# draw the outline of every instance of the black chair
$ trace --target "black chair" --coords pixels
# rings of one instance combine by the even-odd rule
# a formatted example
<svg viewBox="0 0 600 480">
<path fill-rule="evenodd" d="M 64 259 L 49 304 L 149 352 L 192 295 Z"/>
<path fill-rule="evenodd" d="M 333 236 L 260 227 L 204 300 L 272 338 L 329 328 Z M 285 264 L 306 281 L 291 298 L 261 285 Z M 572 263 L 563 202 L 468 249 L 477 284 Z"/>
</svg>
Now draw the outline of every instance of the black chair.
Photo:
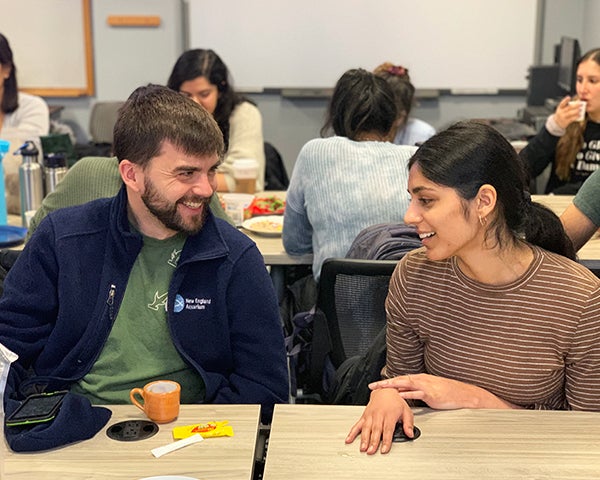
<svg viewBox="0 0 600 480">
<path fill-rule="evenodd" d="M 340 258 L 332 258 L 324 261 L 319 282 L 317 305 L 325 314 L 331 345 L 330 358 L 336 370 L 348 357 L 365 354 L 386 323 L 385 303 L 391 276 L 398 262 L 391 260 L 367 260 Z"/>
<path fill-rule="evenodd" d="M 265 190 L 269 190 L 286 191 L 289 185 L 289 180 L 287 172 L 280 153 L 273 145 L 268 142 L 264 142 L 265 162 L 266 160 L 265 171 Z"/>
<path fill-rule="evenodd" d="M 285 339 L 290 363 L 291 381 L 290 390 L 294 403 L 322 403 L 329 398 L 329 393 L 338 376 L 338 370 L 347 358 L 365 355 L 386 324 L 385 301 L 391 276 L 397 264 L 397 260 L 373 260 L 338 258 L 331 258 L 324 261 L 316 293 L 317 299 L 313 309 L 295 315 L 293 321 L 293 332 Z"/>
</svg>

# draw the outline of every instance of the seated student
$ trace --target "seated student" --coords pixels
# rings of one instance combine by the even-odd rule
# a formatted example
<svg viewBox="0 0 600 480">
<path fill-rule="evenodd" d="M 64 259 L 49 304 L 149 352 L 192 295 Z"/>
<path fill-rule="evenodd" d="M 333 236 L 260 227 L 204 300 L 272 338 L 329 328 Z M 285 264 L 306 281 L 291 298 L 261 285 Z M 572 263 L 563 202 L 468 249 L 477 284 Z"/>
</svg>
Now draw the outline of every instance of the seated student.
<svg viewBox="0 0 600 480">
<path fill-rule="evenodd" d="M 415 88 L 410 80 L 408 69 L 388 62 L 378 66 L 373 72 L 387 81 L 392 88 L 395 94 L 398 107 L 398 116 L 394 126 L 395 131 L 393 139 L 393 143 L 401 145 L 417 145 L 422 143 L 435 134 L 435 128 L 423 121 L 409 116 L 414 103 L 414 98 Z"/>
<path fill-rule="evenodd" d="M 6 205 L 9 213 L 19 213 L 19 184 L 18 169 L 22 160 L 20 155 L 13 154 L 26 140 L 33 140 L 40 148 L 39 137 L 49 133 L 49 109 L 45 101 L 39 97 L 18 91 L 17 74 L 17 68 L 9 42 L 4 35 L 0 34 L 0 138 L 10 142 L 10 150 L 3 160 L 6 190 Z"/>
<path fill-rule="evenodd" d="M 587 102 L 585 118 L 583 122 L 577 121 L 580 106 L 568 104 L 572 97 L 567 96 L 559 103 L 554 114 L 548 118 L 545 125 L 519 154 L 527 166 L 530 174 L 533 178 L 539 176 L 550 163 L 553 167 L 544 193 L 565 194 L 575 194 L 587 177 L 600 167 L 600 47 L 589 51 L 580 59 L 577 67 L 576 98 Z"/>
<path fill-rule="evenodd" d="M 0 34 L 0 138 L 19 135 L 23 136 L 36 136 L 47 135 L 49 131 L 49 110 L 45 101 L 39 97 L 19 92 L 17 82 L 17 69 L 11 48 L 7 39 L 4 35 Z"/>
<path fill-rule="evenodd" d="M 572 203 L 563 213 L 560 218 L 567 234 L 571 239 L 576 250 L 580 249 L 593 235 L 600 227 L 600 172 L 596 171 L 583 184 L 574 198 Z"/>
<path fill-rule="evenodd" d="M 201 105 L 214 116 L 224 136 L 226 153 L 217 175 L 218 191 L 235 191 L 235 180 L 233 176 L 233 162 L 237 159 L 255 159 L 259 165 L 255 191 L 264 191 L 265 163 L 264 143 L 262 129 L 262 118 L 259 110 L 251 101 L 235 92 L 227 66 L 213 50 L 193 49 L 183 53 L 176 62 L 167 83 L 168 87 L 182 93 Z"/>
<path fill-rule="evenodd" d="M 159 378 L 180 382 L 182 403 L 261 403 L 263 420 L 268 420 L 274 404 L 288 400 L 288 379 L 284 341 L 274 289 L 260 253 L 251 239 L 211 213 L 207 205 L 216 188 L 216 172 L 224 151 L 222 135 L 214 119 L 202 107 L 170 89 L 153 85 L 136 89 L 120 111 L 114 130 L 114 147 L 123 184 L 117 196 L 55 211 L 43 220 L 6 277 L 0 305 L 0 342 L 19 356 L 10 371 L 4 400 L 8 416 L 25 396 L 36 391 L 70 390 L 56 418 L 50 424 L 31 427 L 5 427 L 6 438 L 13 449 L 49 448 L 91 437 L 107 422 L 110 411 L 93 405 L 129 403 L 129 390 Z"/>
<path fill-rule="evenodd" d="M 28 239 L 37 228 L 40 222 L 51 212 L 60 208 L 78 205 L 97 199 L 115 196 L 123 184 L 118 165 L 118 159 L 114 157 L 86 157 L 81 159 L 70 168 L 66 175 L 57 185 L 54 191 L 45 196 L 40 207 L 30 221 L 27 235 Z M 209 206 L 214 216 L 225 220 L 234 225 L 222 206 L 216 193 L 211 196 Z"/>
<path fill-rule="evenodd" d="M 386 302 L 387 320 L 387 361 L 383 371 L 384 380 L 370 385 L 372 390 L 369 403 L 345 441 L 350 444 L 360 433 L 360 451 L 374 454 L 382 441 L 381 453 L 389 453 L 394 427 L 401 420 L 405 434 L 412 438 L 414 421 L 409 402 L 420 401 L 435 409 L 475 408 L 585 410 L 600 411 L 600 280 L 586 268 L 574 261 L 575 252 L 558 219 L 550 210 L 532 201 L 527 191 L 526 175 L 514 149 L 506 139 L 492 127 L 474 122 L 461 122 L 438 134 L 423 144 L 410 161 L 409 186 L 411 200 L 404 222 L 415 225 L 425 247 L 406 254 L 392 277 Z"/>
<path fill-rule="evenodd" d="M 286 252 L 292 255 L 314 253 L 313 270 L 314 279 L 318 281 L 323 260 L 330 257 L 343 257 L 360 231 L 370 225 L 389 222 L 400 222 L 408 205 L 407 184 L 407 161 L 415 151 L 415 147 L 393 145 L 391 141 L 393 125 L 397 117 L 397 107 L 391 87 L 381 78 L 363 69 L 352 69 L 343 74 L 336 84 L 327 113 L 327 120 L 321 132 L 323 136 L 331 126 L 336 136 L 311 140 L 301 149 L 293 170 L 287 195 L 282 238 Z"/>
</svg>

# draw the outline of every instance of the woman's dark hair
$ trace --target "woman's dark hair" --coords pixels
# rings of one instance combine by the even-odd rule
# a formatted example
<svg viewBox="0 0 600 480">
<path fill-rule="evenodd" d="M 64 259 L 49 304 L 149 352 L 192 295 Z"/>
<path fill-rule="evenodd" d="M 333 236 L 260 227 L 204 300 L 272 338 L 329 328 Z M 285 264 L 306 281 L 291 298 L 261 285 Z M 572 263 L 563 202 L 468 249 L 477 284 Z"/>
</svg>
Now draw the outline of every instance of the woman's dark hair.
<svg viewBox="0 0 600 480">
<path fill-rule="evenodd" d="M 502 240 L 508 235 L 514 243 L 523 238 L 530 243 L 572 259 L 576 258 L 575 250 L 559 219 L 551 210 L 536 202 L 532 202 L 528 189 L 525 168 L 511 144 L 493 127 L 475 121 L 466 121 L 457 123 L 432 137 L 423 144 L 409 161 L 409 168 L 416 164 L 427 179 L 437 184 L 452 188 L 465 200 L 473 199 L 483 184 L 493 185 L 497 193 L 497 216 L 490 224 L 490 232 L 494 232 L 497 245 L 502 246 Z"/>
<path fill-rule="evenodd" d="M 586 115 L 583 122 L 573 122 L 567 127 L 564 135 L 562 135 L 557 144 L 555 155 L 555 161 L 556 165 L 555 170 L 558 178 L 564 181 L 568 181 L 570 177 L 572 165 L 575 160 L 577 152 L 579 152 L 584 142 L 584 133 L 587 126 L 588 116 Z M 600 48 L 595 48 L 585 53 L 578 61 L 577 67 L 584 61 L 593 60 L 596 64 L 600 66 Z"/>
<path fill-rule="evenodd" d="M 184 82 L 200 77 L 204 77 L 212 84 L 217 86 L 218 92 L 218 100 L 213 116 L 217 122 L 222 132 L 226 147 L 228 146 L 230 123 L 230 116 L 236 105 L 249 100 L 234 91 L 230 75 L 226 65 L 218 55 L 211 49 L 193 49 L 184 52 L 177 60 L 168 79 L 167 86 L 172 89 L 178 91 Z"/>
<path fill-rule="evenodd" d="M 360 133 L 373 132 L 384 136 L 389 134 L 398 112 L 393 91 L 386 81 L 372 73 L 362 69 L 353 69 L 344 73 L 337 83 L 330 101 L 326 121 L 321 131 L 321 135 L 325 136 L 331 128 L 337 136 L 343 136 L 355 141 Z"/>
<path fill-rule="evenodd" d="M 4 35 L 0 34 L 0 64 L 12 67 L 8 78 L 0 80 L 4 82 L 4 91 L 0 108 L 5 113 L 10 113 L 14 111 L 18 108 L 18 89 L 16 77 L 16 67 L 13 60 L 13 54 L 8 41 Z"/>
</svg>

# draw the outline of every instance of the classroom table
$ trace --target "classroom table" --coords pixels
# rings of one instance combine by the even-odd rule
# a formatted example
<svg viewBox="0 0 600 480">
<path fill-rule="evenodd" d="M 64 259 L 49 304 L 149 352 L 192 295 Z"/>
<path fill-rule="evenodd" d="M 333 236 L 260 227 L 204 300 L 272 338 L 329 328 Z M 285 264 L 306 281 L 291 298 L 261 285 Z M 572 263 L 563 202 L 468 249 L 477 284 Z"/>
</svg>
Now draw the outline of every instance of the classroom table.
<svg viewBox="0 0 600 480">
<path fill-rule="evenodd" d="M 286 254 L 283 244 L 281 235 L 277 236 L 267 236 L 258 234 L 240 227 L 240 230 L 252 239 L 257 245 L 264 259 L 267 266 L 281 267 L 299 265 L 312 265 L 313 257 L 312 253 L 298 256 Z M 265 191 L 254 194 L 257 198 L 266 197 L 276 197 L 285 200 L 286 196 L 286 191 Z"/>
<path fill-rule="evenodd" d="M 577 253 L 579 262 L 595 272 L 600 270 L 600 236 L 597 231 L 592 237 Z M 532 200 L 540 203 L 548 207 L 556 214 L 560 216 L 572 202 L 574 197 L 569 195 L 532 195 Z"/>
<path fill-rule="evenodd" d="M 273 266 L 312 265 L 313 254 L 297 255 L 291 255 L 285 252 L 283 245 L 281 236 L 272 237 L 262 236 L 253 232 L 246 230 L 243 227 L 239 229 L 253 240 L 256 244 L 264 259 L 266 265 Z"/>
<path fill-rule="evenodd" d="M 395 443 L 388 454 L 367 455 L 359 451 L 359 438 L 349 445 L 345 445 L 344 440 L 353 423 L 359 419 L 364 407 L 358 406 L 298 405 L 276 405 L 270 435 L 263 480 L 287 480 L 291 478 L 330 480 L 355 478 L 368 479 L 470 480 L 493 479 L 567 479 L 571 480 L 600 478 L 600 413 L 586 412 L 520 410 L 447 410 L 415 409 L 415 425 L 421 429 L 421 437 L 412 442 Z"/>
<path fill-rule="evenodd" d="M 7 450 L 5 445 L 0 446 L 4 451 L 2 480 L 30 480 L 39 478 L 46 480 L 90 480 L 123 479 L 132 480 L 161 475 L 180 475 L 205 480 L 226 480 L 238 479 L 251 480 L 253 472 L 260 410 L 260 405 L 182 405 L 179 418 L 172 423 L 161 425 L 158 433 L 152 437 L 144 440 L 129 442 L 123 442 L 110 439 L 106 434 L 106 428 L 122 420 L 141 420 L 146 418 L 138 408 L 132 405 L 110 406 L 113 414 L 106 427 L 91 439 L 57 449 L 38 453 L 15 453 Z M 234 437 L 209 438 L 158 458 L 151 454 L 151 449 L 171 443 L 173 426 L 228 420 L 234 431 Z"/>
</svg>

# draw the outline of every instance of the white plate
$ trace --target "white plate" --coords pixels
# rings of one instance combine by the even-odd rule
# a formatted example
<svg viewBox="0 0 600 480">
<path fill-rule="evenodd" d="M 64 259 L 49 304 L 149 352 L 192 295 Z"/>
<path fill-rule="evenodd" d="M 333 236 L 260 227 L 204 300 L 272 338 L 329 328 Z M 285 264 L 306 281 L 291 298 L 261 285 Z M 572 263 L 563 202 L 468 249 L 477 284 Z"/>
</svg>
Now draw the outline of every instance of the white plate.
<svg viewBox="0 0 600 480">
<path fill-rule="evenodd" d="M 267 216 L 257 216 L 244 221 L 242 224 L 243 228 L 259 235 L 275 237 L 281 236 L 283 225 L 283 216 L 279 215 L 269 215 Z"/>
</svg>

